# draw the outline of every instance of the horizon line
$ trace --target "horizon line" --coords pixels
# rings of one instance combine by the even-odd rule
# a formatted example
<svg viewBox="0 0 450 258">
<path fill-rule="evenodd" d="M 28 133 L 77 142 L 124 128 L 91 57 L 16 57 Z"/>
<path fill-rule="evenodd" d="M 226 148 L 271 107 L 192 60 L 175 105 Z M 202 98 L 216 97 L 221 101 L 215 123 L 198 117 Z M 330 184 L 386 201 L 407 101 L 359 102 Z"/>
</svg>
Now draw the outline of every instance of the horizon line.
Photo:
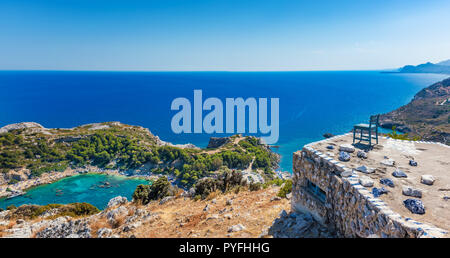
<svg viewBox="0 0 450 258">
<path fill-rule="evenodd" d="M 332 70 L 105 70 L 100 69 L 98 70 L 88 70 L 66 69 L 0 69 L 0 72 L 9 72 L 7 71 L 14 72 L 46 72 L 334 72 L 357 71 L 394 71 L 399 69 L 397 68 L 387 68 L 385 69 L 354 69 Z"/>
</svg>

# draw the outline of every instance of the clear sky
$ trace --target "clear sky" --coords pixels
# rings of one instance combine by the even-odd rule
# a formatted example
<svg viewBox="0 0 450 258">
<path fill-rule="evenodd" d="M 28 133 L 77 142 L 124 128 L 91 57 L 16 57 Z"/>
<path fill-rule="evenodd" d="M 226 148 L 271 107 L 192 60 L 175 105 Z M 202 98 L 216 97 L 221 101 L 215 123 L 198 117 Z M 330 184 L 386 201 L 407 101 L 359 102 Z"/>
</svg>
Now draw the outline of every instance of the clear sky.
<svg viewBox="0 0 450 258">
<path fill-rule="evenodd" d="M 0 0 L 0 69 L 79 70 L 295 70 L 359 70 L 393 68 L 409 64 L 419 64 L 427 61 L 436 62 L 450 58 L 450 1 L 384 0 L 357 1 L 333 0 L 324 1 L 246 0 L 179 0 L 143 1 L 127 0 L 123 1 L 69 0 Z"/>
</svg>

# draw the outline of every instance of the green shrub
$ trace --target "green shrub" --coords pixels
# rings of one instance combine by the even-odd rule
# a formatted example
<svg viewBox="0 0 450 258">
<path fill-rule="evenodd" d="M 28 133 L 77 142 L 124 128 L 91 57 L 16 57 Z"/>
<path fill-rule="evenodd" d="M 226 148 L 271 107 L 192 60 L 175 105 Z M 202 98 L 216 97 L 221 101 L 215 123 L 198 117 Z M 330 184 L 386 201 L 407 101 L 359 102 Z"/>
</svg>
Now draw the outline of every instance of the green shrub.
<svg viewBox="0 0 450 258">
<path fill-rule="evenodd" d="M 148 204 L 146 203 L 150 202 L 149 196 L 150 190 L 150 185 L 144 185 L 140 184 L 142 185 L 138 185 L 134 192 L 132 196 L 133 200 L 133 201 L 138 202 L 144 204 Z"/>
<path fill-rule="evenodd" d="M 257 191 L 261 189 L 262 188 L 262 184 L 260 183 L 251 183 L 249 186 L 249 190 L 252 191 Z"/>
<path fill-rule="evenodd" d="M 212 178 L 204 178 L 200 180 L 199 180 L 195 186 L 195 196 L 199 196 L 203 199 L 207 197 L 210 193 L 214 192 L 220 188 L 221 186 L 221 182 L 220 184 L 219 180 Z"/>
<path fill-rule="evenodd" d="M 9 185 L 13 185 L 19 182 L 19 180 L 12 178 L 8 183 Z"/>
<path fill-rule="evenodd" d="M 174 196 L 177 192 L 177 188 L 171 185 L 166 176 L 161 177 L 150 185 L 138 185 L 132 196 L 133 200 L 138 203 L 147 204 L 152 200 L 156 200 L 161 199 L 167 196 Z"/>
<path fill-rule="evenodd" d="M 14 210 L 18 208 L 16 206 L 12 204 L 13 205 L 9 205 L 7 208 L 7 210 Z"/>
<path fill-rule="evenodd" d="M 284 184 L 279 191 L 277 195 L 278 196 L 284 198 L 286 198 L 286 195 L 290 193 L 291 193 L 292 189 L 292 180 L 286 180 Z"/>
<path fill-rule="evenodd" d="M 22 205 L 14 209 L 14 210 L 10 216 L 12 218 L 32 219 L 37 217 L 41 215 L 45 212 L 53 208 L 57 208 L 63 205 L 56 205 L 50 204 L 48 205 L 43 206 L 37 205 Z"/>
<path fill-rule="evenodd" d="M 285 180 L 279 178 L 275 178 L 275 179 L 268 181 L 267 181 L 263 184 L 263 188 L 265 189 L 270 186 L 273 185 L 281 186 L 285 181 Z"/>
<path fill-rule="evenodd" d="M 35 205 L 21 205 L 20 207 L 12 209 L 14 211 L 8 216 L 11 218 L 33 219 L 43 214 L 47 211 L 57 208 L 57 213 L 49 218 L 53 219 L 57 217 L 64 216 L 76 217 L 93 215 L 100 212 L 98 208 L 88 203 L 82 202 L 84 203 L 72 203 L 64 205 L 60 204 Z"/>
<path fill-rule="evenodd" d="M 406 140 L 413 141 L 417 141 L 421 139 L 421 137 L 419 136 L 412 137 L 412 138 L 408 136 L 408 133 L 400 134 L 396 132 L 396 126 L 393 126 L 392 131 L 391 133 L 387 133 L 386 135 L 391 138 L 393 139 Z"/>
<path fill-rule="evenodd" d="M 202 199 L 206 198 L 209 194 L 218 190 L 222 192 L 226 192 L 232 190 L 233 190 L 237 187 L 245 184 L 243 178 L 241 171 L 231 170 L 224 167 L 216 178 L 210 178 L 210 177 L 199 180 L 195 186 L 195 195 L 201 195 Z"/>
<path fill-rule="evenodd" d="M 82 203 L 73 203 L 65 205 L 60 207 L 57 216 L 67 216 L 74 217 L 87 216 L 99 213 L 100 211 L 98 208 L 88 203 L 84 202 Z"/>
</svg>

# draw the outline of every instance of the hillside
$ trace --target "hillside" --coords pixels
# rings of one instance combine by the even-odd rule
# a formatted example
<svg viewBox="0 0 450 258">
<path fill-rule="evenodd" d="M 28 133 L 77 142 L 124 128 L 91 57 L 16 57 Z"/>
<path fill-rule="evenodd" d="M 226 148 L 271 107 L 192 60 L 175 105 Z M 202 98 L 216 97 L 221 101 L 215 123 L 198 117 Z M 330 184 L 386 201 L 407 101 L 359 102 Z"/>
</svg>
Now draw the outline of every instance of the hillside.
<svg viewBox="0 0 450 258">
<path fill-rule="evenodd" d="M 214 192 L 202 201 L 180 195 L 153 201 L 145 205 L 129 201 L 122 197 L 116 197 L 109 202 L 108 208 L 100 212 L 86 209 L 87 213 L 74 210 L 74 204 L 62 206 L 25 206 L 0 212 L 0 237 L 25 238 L 119 238 L 128 237 L 149 238 L 164 238 L 185 237 L 189 238 L 244 237 L 336 237 L 333 233 L 315 221 L 309 214 L 290 212 L 290 196 L 283 198 L 278 197 L 280 186 L 273 184 L 261 189 L 252 191 L 247 188 L 236 188 L 225 193 Z M 75 207 L 90 207 L 78 203 Z M 64 213 L 60 215 L 58 209 L 65 209 Z"/>
<path fill-rule="evenodd" d="M 151 176 L 168 176 L 171 181 L 180 187 L 187 189 L 196 183 L 199 179 L 212 176 L 218 171 L 224 168 L 228 169 L 245 170 L 251 173 L 259 174 L 263 178 L 270 179 L 274 177 L 274 169 L 278 167 L 279 155 L 272 152 L 268 146 L 260 143 L 259 139 L 255 137 L 245 137 L 238 135 L 228 137 L 224 144 L 205 149 L 201 149 L 189 144 L 183 145 L 174 145 L 162 141 L 147 129 L 137 126 L 126 125 L 118 122 L 110 122 L 90 124 L 68 129 L 48 129 L 36 123 L 29 122 L 10 125 L 0 128 L 0 186 L 11 185 L 25 181 L 39 178 L 46 184 L 51 176 L 71 175 L 77 171 L 86 171 L 97 170 L 128 175 Z"/>
<path fill-rule="evenodd" d="M 411 102 L 391 112 L 382 115 L 380 123 L 382 127 L 390 129 L 394 126 L 396 126 L 398 131 L 408 133 L 410 137 L 419 136 L 424 140 L 429 141 L 437 141 L 450 145 L 450 78 L 449 78 L 423 89 L 416 94 Z"/>
</svg>

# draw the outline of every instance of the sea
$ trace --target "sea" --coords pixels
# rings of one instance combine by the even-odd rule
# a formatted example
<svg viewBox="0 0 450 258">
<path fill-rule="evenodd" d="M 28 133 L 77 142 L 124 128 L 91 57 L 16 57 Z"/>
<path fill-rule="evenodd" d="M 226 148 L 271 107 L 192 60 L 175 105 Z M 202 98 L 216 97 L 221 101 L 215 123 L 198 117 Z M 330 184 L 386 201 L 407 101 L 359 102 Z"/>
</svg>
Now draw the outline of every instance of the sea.
<svg viewBox="0 0 450 258">
<path fill-rule="evenodd" d="M 203 100 L 212 97 L 219 98 L 224 104 L 226 98 L 279 98 L 279 139 L 272 149 L 281 155 L 280 170 L 292 172 L 292 154 L 308 143 L 322 139 L 324 133 L 339 134 L 349 132 L 354 124 L 367 121 L 370 115 L 388 112 L 408 103 L 419 90 L 445 78 L 445 75 L 433 74 L 418 74 L 384 73 L 377 71 L 250 72 L 111 72 L 89 71 L 0 71 L 0 127 L 8 124 L 22 122 L 37 122 L 48 128 L 68 128 L 90 123 L 114 121 L 145 127 L 163 140 L 177 144 L 191 143 L 200 147 L 206 147 L 211 136 L 222 137 L 230 134 L 187 133 L 175 134 L 171 127 L 171 120 L 178 111 L 171 110 L 171 102 L 178 97 L 188 98 L 194 107 L 194 90 L 202 90 Z M 262 136 L 262 134 L 243 133 L 246 135 Z"/>
</svg>

